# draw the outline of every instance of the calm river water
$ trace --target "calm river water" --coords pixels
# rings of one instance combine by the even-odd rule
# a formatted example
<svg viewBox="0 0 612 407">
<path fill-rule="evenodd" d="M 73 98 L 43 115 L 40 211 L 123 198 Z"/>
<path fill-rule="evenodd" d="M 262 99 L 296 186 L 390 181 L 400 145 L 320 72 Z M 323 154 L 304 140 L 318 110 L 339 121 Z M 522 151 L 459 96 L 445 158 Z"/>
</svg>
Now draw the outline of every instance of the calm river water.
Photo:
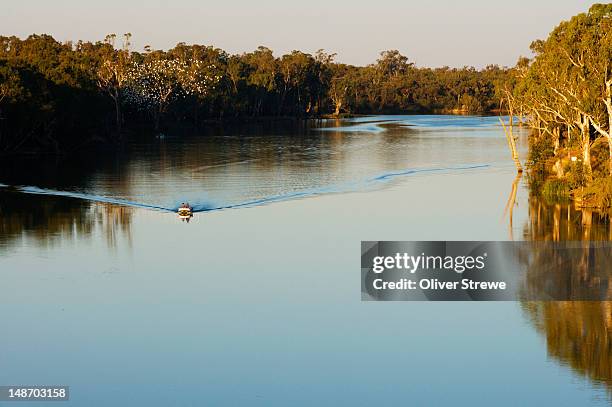
<svg viewBox="0 0 612 407">
<path fill-rule="evenodd" d="M 0 167 L 0 385 L 70 385 L 70 406 L 189 406 L 212 405 L 309 406 L 438 405 L 609 405 L 612 388 L 612 309 L 608 303 L 432 302 L 360 302 L 360 240 L 434 240 L 611 239 L 607 220 L 567 205 L 552 205 L 530 198 L 525 178 L 518 180 L 498 118 L 461 116 L 378 116 L 340 121 L 324 121 L 301 126 L 257 125 L 211 129 L 198 136 L 167 137 L 152 143 L 132 143 L 120 154 L 5 162 Z M 189 222 L 179 220 L 173 211 L 186 200 L 198 211 Z M 527 133 L 519 131 L 521 152 L 525 154 Z"/>
</svg>

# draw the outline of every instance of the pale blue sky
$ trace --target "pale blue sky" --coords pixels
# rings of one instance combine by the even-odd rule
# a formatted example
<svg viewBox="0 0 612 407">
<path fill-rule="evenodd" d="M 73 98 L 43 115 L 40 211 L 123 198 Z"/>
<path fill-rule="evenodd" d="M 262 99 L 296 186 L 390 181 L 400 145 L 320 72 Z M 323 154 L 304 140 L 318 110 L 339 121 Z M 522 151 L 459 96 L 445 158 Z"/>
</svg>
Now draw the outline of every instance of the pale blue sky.
<svg viewBox="0 0 612 407">
<path fill-rule="evenodd" d="M 591 3 L 577 0 L 516 0 L 512 1 L 474 0 L 436 0 L 416 1 L 380 0 L 365 2 L 354 0 L 227 0 L 223 1 L 195 0 L 170 1 L 166 0 L 108 0 L 95 2 L 82 0 L 2 0 L 0 19 L 0 35 L 15 35 L 24 37 L 31 33 L 49 33 L 61 41 L 78 39 L 91 40 L 103 39 L 108 32 L 132 32 L 134 48 L 139 51 L 146 43 L 155 48 L 168 48 L 180 41 L 218 46 L 232 53 L 251 51 L 261 44 L 270 47 L 278 55 L 294 49 L 313 52 L 320 48 L 338 53 L 338 61 L 360 65 L 374 62 L 382 49 L 398 49 L 420 66 L 455 66 L 472 65 L 481 67 L 489 63 L 512 66 L 519 56 L 529 54 L 529 45 L 532 40 L 545 37 L 559 22 L 587 9 Z"/>
</svg>

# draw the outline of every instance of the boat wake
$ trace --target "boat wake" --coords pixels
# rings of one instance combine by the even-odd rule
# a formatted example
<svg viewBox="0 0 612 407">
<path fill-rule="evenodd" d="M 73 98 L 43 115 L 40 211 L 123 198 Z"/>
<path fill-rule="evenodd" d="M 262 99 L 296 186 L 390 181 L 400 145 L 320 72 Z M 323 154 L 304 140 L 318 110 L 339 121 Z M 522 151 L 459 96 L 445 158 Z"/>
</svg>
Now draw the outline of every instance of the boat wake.
<svg viewBox="0 0 612 407">
<path fill-rule="evenodd" d="M 331 127 L 321 127 L 316 130 L 346 133 L 369 133 L 374 134 L 383 132 L 396 127 L 409 128 L 421 130 L 434 130 L 438 132 L 445 130 L 464 130 L 475 129 L 480 130 L 488 128 L 497 131 L 499 126 L 499 117 L 495 116 L 466 116 L 444 115 L 393 115 L 389 116 L 371 116 L 360 118 L 346 119 L 341 126 Z M 501 116 L 502 120 L 507 121 L 509 116 Z"/>
<path fill-rule="evenodd" d="M 253 207 L 272 203 L 333 193 L 342 193 L 364 191 L 370 190 L 383 183 L 389 182 L 397 178 L 419 174 L 436 173 L 445 173 L 481 169 L 491 167 L 490 163 L 459 166 L 431 168 L 414 168 L 384 173 L 367 179 L 338 185 L 331 185 L 268 196 L 235 203 L 217 204 L 210 202 L 189 202 L 194 212 L 208 212 L 221 210 Z M 25 194 L 57 196 L 78 199 L 95 202 L 126 206 L 168 212 L 176 212 L 180 206 L 179 202 L 171 206 L 167 206 L 143 203 L 125 199 L 72 191 L 65 191 L 42 188 L 34 186 L 12 186 L 0 183 L 0 188 Z"/>
<path fill-rule="evenodd" d="M 145 203 L 141 203 L 124 199 L 70 191 L 64 191 L 37 187 L 35 186 L 12 186 L 0 183 L 0 188 L 4 188 L 9 190 L 26 194 L 41 195 L 46 195 L 71 198 L 79 199 L 96 202 L 113 204 L 117 205 L 137 207 L 142 208 L 163 211 L 174 211 L 174 209 L 164 207 Z"/>
<path fill-rule="evenodd" d="M 447 172 L 455 170 L 469 170 L 486 168 L 490 167 L 489 163 L 476 165 L 456 167 L 414 169 L 406 169 L 401 171 L 385 173 L 363 181 L 335 186 L 321 187 L 299 191 L 291 193 L 275 195 L 263 198 L 245 202 L 221 207 L 206 209 L 209 210 L 216 210 L 249 207 L 300 198 L 310 197 L 324 194 L 354 192 L 368 190 L 381 182 L 387 182 L 393 180 L 394 178 L 422 173 Z"/>
</svg>

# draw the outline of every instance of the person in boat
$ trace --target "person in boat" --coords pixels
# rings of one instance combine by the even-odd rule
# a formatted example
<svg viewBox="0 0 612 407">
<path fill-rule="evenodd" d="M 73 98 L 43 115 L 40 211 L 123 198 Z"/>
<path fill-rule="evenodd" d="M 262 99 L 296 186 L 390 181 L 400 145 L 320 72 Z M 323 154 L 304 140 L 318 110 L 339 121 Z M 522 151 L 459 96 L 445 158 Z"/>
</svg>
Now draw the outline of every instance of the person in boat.
<svg viewBox="0 0 612 407">
<path fill-rule="evenodd" d="M 181 205 L 181 209 L 188 209 L 190 212 L 192 209 L 188 203 L 182 203 Z"/>
</svg>

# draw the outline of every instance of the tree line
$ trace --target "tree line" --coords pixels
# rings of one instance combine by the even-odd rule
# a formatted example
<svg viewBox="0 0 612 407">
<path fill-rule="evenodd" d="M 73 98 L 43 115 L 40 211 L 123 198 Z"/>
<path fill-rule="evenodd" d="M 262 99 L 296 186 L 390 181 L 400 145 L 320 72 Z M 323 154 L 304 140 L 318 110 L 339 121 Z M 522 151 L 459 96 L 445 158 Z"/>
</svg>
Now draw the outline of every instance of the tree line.
<svg viewBox="0 0 612 407">
<path fill-rule="evenodd" d="M 478 70 L 472 67 L 456 68 L 419 68 L 396 50 L 384 51 L 375 63 L 361 67 L 335 62 L 335 55 L 320 50 L 313 55 L 298 50 L 276 58 L 270 49 L 263 47 L 235 56 L 212 46 L 179 44 L 167 51 L 145 49 L 142 53 L 131 50 L 130 33 L 121 38 L 113 34 L 98 42 L 59 42 L 48 35 L 32 35 L 23 40 L 16 37 L 0 37 L 0 152 L 8 153 L 26 150 L 63 151 L 94 141 L 120 141 L 126 137 L 126 128 L 144 128 L 158 131 L 170 122 L 187 122 L 197 126 L 208 120 L 272 117 L 312 118 L 327 115 L 448 112 L 485 113 L 498 108 L 510 70 L 494 65 Z"/>
<path fill-rule="evenodd" d="M 594 4 L 589 10 L 559 24 L 549 35 L 547 39 L 534 41 L 530 47 L 535 56 L 531 59 L 520 58 L 503 89 L 503 98 L 511 113 L 524 117 L 534 131 L 531 144 L 531 161 L 552 175 L 547 185 L 554 192 L 570 195 L 583 201 L 584 205 L 611 206 L 612 198 L 612 4 Z"/>
</svg>

